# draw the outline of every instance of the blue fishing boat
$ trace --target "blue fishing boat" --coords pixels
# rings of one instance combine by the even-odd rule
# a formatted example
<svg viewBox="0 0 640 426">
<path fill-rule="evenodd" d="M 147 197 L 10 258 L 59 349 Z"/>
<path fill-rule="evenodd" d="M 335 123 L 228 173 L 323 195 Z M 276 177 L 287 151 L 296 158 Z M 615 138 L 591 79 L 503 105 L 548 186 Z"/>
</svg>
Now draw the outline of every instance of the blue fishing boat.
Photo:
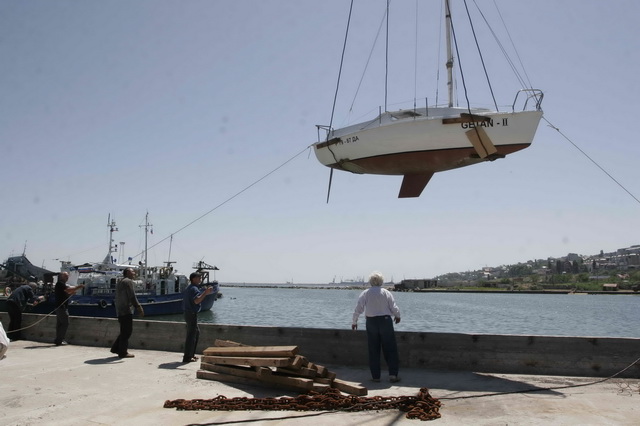
<svg viewBox="0 0 640 426">
<path fill-rule="evenodd" d="M 69 314 L 75 316 L 104 317 L 116 317 L 115 306 L 115 294 L 117 282 L 123 277 L 124 270 L 131 268 L 135 271 L 134 289 L 137 298 L 147 316 L 179 314 L 183 312 L 183 292 L 190 282 L 185 275 L 177 274 L 172 265 L 175 262 L 167 261 L 164 266 L 148 268 L 146 258 L 146 236 L 145 240 L 145 260 L 137 265 L 128 263 L 116 263 L 113 254 L 116 249 L 112 234 L 118 230 L 114 221 L 109 216 L 108 225 L 110 234 L 108 252 L 102 262 L 74 265 L 70 262 L 62 261 L 61 272 L 69 272 L 68 286 L 84 285 L 84 288 L 70 298 L 68 306 Z M 55 297 L 54 282 L 57 273 L 36 267 L 24 256 L 11 258 L 3 265 L 7 271 L 30 281 L 40 282 L 39 293 L 45 296 L 45 301 L 35 306 L 28 306 L 26 312 L 46 314 L 53 312 L 59 304 Z M 202 311 L 210 310 L 218 295 L 217 291 L 207 296 L 202 305 Z M 0 297 L 0 310 L 6 311 L 5 301 L 6 297 Z M 144 226 L 146 235 L 149 227 L 148 215 Z M 201 265 L 206 269 L 209 265 Z"/>
</svg>

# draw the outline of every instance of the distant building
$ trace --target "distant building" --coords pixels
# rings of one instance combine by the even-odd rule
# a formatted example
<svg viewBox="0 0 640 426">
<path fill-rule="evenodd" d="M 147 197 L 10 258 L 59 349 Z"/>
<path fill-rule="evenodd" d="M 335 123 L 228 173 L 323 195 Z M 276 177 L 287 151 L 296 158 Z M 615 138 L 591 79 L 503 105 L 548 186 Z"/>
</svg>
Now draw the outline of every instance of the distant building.
<svg viewBox="0 0 640 426">
<path fill-rule="evenodd" d="M 437 287 L 438 281 L 437 279 L 406 279 L 402 280 L 400 284 L 395 284 L 393 289 L 400 291 L 411 291 L 419 289 L 423 289 Z"/>
</svg>

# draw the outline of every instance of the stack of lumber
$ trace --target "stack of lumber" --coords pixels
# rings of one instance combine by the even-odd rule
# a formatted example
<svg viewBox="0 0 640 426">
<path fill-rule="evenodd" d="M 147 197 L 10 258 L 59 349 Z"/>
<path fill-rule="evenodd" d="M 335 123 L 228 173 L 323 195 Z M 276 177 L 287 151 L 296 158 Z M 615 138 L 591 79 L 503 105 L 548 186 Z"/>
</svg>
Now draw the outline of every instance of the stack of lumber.
<svg viewBox="0 0 640 426">
<path fill-rule="evenodd" d="M 226 382 L 265 386 L 297 391 L 305 393 L 309 391 L 323 392 L 329 388 L 335 388 L 346 393 L 359 396 L 367 395 L 367 389 L 359 384 L 341 380 L 336 378 L 336 374 L 324 367 L 313 363 L 303 356 L 299 355 L 298 346 L 249 346 L 226 340 L 216 340 L 213 347 L 207 348 L 204 352 L 200 368 L 197 373 L 197 378 Z"/>
</svg>

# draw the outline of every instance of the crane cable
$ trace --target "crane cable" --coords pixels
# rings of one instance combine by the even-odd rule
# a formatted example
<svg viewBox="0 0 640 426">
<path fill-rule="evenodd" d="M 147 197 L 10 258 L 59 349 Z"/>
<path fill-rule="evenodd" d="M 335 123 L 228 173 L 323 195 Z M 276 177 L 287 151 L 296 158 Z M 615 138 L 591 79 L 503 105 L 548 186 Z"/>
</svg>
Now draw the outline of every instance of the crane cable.
<svg viewBox="0 0 640 426">
<path fill-rule="evenodd" d="M 543 115 L 542 119 L 543 118 L 551 128 L 555 130 L 567 141 L 583 155 L 604 173 L 614 182 L 639 204 L 640 204 L 640 200 L 606 170 L 601 166 L 583 150 L 560 130 L 559 128 L 554 125 L 548 120 Z"/>
</svg>

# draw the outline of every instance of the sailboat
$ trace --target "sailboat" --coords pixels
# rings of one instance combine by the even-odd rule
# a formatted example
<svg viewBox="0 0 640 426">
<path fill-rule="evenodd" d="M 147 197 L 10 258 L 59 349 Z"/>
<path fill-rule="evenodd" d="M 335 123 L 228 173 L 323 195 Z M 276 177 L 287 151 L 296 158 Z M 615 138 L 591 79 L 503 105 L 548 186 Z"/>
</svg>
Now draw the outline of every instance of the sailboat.
<svg viewBox="0 0 640 426">
<path fill-rule="evenodd" d="M 538 89 L 526 88 L 518 91 L 510 108 L 504 111 L 493 109 L 454 106 L 453 64 L 455 64 L 452 45 L 453 36 L 450 0 L 444 0 L 446 37 L 448 104 L 444 106 L 433 106 L 391 111 L 381 109 L 375 118 L 339 129 L 318 125 L 319 141 L 313 144 L 315 154 L 320 163 L 330 168 L 360 174 L 402 175 L 403 179 L 398 198 L 419 197 L 434 173 L 455 169 L 497 159 L 529 147 L 532 142 L 543 113 L 541 107 L 543 92 Z M 325 137 L 320 137 L 322 130 L 326 131 Z"/>
</svg>

